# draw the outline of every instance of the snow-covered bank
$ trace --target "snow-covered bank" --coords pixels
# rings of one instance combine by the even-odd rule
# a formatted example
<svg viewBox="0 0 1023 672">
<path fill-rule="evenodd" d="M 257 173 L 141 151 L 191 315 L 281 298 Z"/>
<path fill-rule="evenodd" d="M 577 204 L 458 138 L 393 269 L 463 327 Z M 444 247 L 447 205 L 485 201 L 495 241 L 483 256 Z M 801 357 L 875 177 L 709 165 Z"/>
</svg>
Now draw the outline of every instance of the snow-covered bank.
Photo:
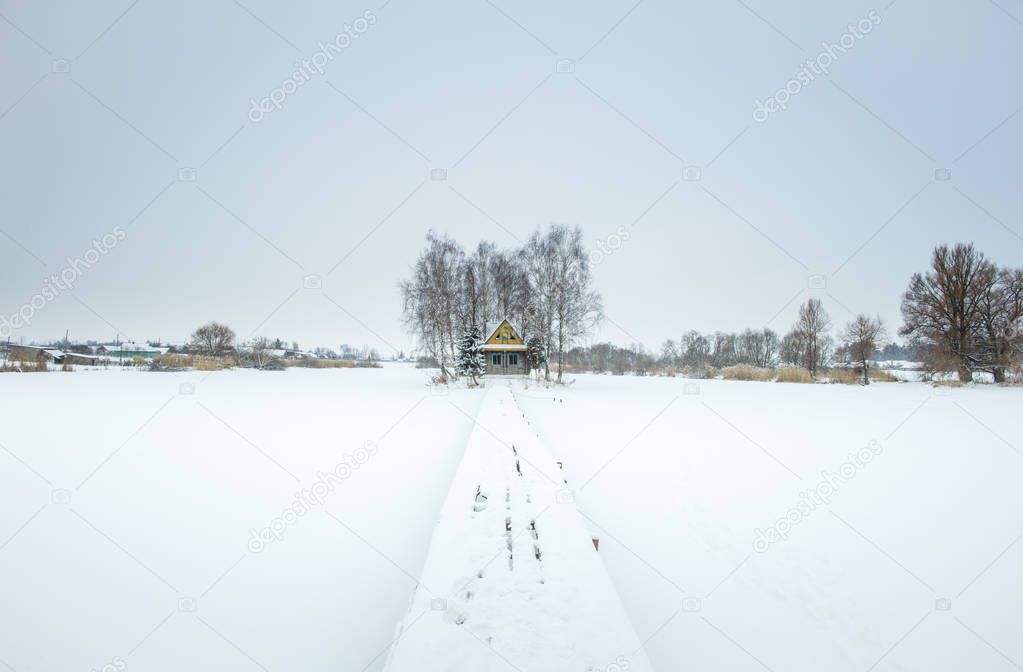
<svg viewBox="0 0 1023 672">
<path fill-rule="evenodd" d="M 0 376 L 0 636 L 0 660 L 19 672 L 102 669 L 118 656 L 130 670 L 379 670 L 426 554 L 433 526 L 472 426 L 471 417 L 482 395 L 464 390 L 435 390 L 425 386 L 425 372 L 390 364 L 383 370 L 320 370 L 191 372 L 180 374 L 107 371 Z"/>
<path fill-rule="evenodd" d="M 1023 499 L 1018 410 L 1023 406 L 1023 389 L 979 386 L 952 390 L 920 384 L 879 384 L 870 386 L 798 385 L 580 375 L 566 388 L 516 390 L 517 400 L 564 471 L 593 535 L 601 537 L 601 555 L 657 670 L 867 670 L 954 669 L 1013 670 L 1023 661 L 1018 625 L 1023 619 Z M 757 544 L 758 530 L 784 533 L 770 544 Z M 861 459 L 860 451 L 880 450 L 871 459 Z"/>
<path fill-rule="evenodd" d="M 490 384 L 434 534 L 424 570 L 385 672 L 428 672 L 446 670 L 529 670 L 533 672 L 585 672 L 611 670 L 649 671 L 647 659 L 560 475 L 560 470 L 526 422 L 507 385 L 495 379 Z"/>
</svg>

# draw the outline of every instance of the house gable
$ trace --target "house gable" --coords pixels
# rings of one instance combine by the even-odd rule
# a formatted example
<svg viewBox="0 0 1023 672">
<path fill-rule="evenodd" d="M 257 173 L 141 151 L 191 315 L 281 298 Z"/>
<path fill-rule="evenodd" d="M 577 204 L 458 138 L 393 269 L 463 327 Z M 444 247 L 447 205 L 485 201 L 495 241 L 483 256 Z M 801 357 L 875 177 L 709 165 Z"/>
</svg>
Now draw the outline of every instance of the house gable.
<svg viewBox="0 0 1023 672">
<path fill-rule="evenodd" d="M 503 320 L 496 328 L 490 330 L 490 333 L 485 342 L 486 345 L 515 345 L 520 346 L 524 345 L 518 333 L 510 324 L 507 320 Z"/>
</svg>

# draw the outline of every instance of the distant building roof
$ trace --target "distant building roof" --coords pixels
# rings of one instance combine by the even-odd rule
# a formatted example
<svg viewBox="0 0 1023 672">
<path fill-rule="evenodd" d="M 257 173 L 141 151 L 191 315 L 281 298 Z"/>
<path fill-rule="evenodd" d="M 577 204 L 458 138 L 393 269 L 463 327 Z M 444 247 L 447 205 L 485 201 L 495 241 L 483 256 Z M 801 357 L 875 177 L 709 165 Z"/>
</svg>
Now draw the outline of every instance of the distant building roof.
<svg viewBox="0 0 1023 672">
<path fill-rule="evenodd" d="M 142 343 L 128 342 L 124 342 L 119 344 L 106 344 L 101 347 L 108 352 L 154 352 L 163 354 L 169 351 L 169 348 L 165 346 L 152 346 Z"/>
</svg>

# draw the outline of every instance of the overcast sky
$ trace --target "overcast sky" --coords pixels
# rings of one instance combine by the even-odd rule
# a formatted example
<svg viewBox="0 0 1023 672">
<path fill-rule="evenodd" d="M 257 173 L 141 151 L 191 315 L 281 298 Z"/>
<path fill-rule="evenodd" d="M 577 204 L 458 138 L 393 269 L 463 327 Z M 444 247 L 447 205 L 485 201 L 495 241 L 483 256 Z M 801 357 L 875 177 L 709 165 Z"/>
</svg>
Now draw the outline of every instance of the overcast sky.
<svg viewBox="0 0 1023 672">
<path fill-rule="evenodd" d="M 629 238 L 595 266 L 608 318 L 596 337 L 655 346 L 687 329 L 789 328 L 800 299 L 819 294 L 838 324 L 855 312 L 880 313 L 896 331 L 900 293 L 939 242 L 973 241 L 999 264 L 1023 265 L 1023 168 L 1023 0 L 832 2 L 622 0 L 597 2 L 476 1 L 300 2 L 233 0 L 79 2 L 0 0 L 0 268 L 0 309 L 5 319 L 22 308 L 97 241 L 104 252 L 75 266 L 73 287 L 36 300 L 29 324 L 14 331 L 13 340 L 122 337 L 182 341 L 201 321 L 226 321 L 243 337 L 268 334 L 313 345 L 371 344 L 385 353 L 411 345 L 401 326 L 397 284 L 413 262 L 429 228 L 447 232 L 469 248 L 484 238 L 510 248 L 550 221 L 578 224 L 595 251 L 622 228 Z M 785 108 L 754 116 L 754 109 L 792 81 Z M 830 65 L 827 72 L 797 80 L 808 60 Z M 304 81 L 281 96 L 272 93 L 297 72 Z M 280 107 L 252 109 L 273 94 Z"/>
</svg>

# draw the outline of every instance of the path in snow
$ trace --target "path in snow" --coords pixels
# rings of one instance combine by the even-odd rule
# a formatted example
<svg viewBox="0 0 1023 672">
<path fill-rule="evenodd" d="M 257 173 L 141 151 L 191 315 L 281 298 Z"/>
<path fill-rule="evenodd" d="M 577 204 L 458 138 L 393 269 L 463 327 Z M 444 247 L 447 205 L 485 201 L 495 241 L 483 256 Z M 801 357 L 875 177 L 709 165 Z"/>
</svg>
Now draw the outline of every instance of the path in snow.
<svg viewBox="0 0 1023 672">
<path fill-rule="evenodd" d="M 516 670 L 532 672 L 606 672 L 610 670 L 650 671 L 648 660 L 561 476 L 558 467 L 527 422 L 506 384 L 487 390 L 463 458 L 455 476 L 433 536 L 423 573 L 386 664 L 386 672 L 428 672 L 444 670 Z"/>
</svg>

